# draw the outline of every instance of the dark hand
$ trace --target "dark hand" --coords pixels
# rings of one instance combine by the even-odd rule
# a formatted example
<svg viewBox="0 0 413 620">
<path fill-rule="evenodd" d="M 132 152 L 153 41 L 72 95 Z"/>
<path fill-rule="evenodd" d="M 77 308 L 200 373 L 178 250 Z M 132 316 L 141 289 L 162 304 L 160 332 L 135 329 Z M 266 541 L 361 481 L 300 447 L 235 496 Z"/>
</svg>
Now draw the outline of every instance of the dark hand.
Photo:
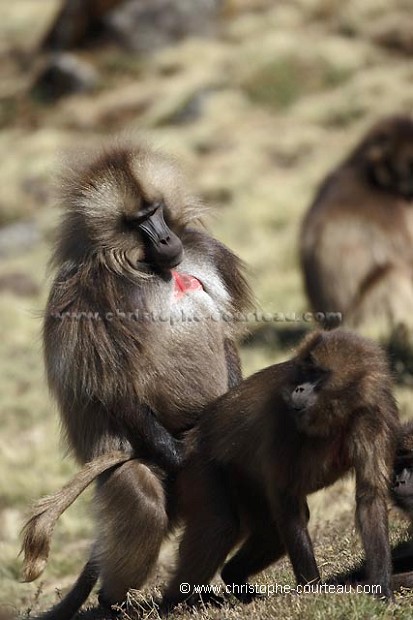
<svg viewBox="0 0 413 620">
<path fill-rule="evenodd" d="M 169 473 L 175 472 L 181 468 L 185 460 L 184 445 L 182 441 L 170 437 L 170 438 L 165 445 L 160 444 L 161 451 L 158 458 L 159 465 Z"/>
</svg>

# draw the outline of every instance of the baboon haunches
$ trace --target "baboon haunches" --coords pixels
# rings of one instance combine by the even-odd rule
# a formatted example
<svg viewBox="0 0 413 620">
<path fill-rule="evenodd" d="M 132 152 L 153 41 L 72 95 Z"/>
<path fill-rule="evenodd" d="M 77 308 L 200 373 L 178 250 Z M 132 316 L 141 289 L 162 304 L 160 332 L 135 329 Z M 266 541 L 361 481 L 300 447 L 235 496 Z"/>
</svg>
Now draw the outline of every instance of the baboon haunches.
<svg viewBox="0 0 413 620">
<path fill-rule="evenodd" d="M 324 180 L 303 222 L 300 243 L 301 261 L 306 291 L 313 310 L 323 312 L 342 312 L 346 325 L 358 326 L 379 318 L 385 330 L 400 322 L 413 325 L 413 187 L 413 121 L 410 117 L 396 116 L 379 121 L 367 134 L 346 160 Z"/>
<path fill-rule="evenodd" d="M 62 195 L 63 213 L 52 262 L 57 271 L 48 300 L 44 324 L 45 362 L 50 389 L 58 403 L 65 439 L 80 464 L 112 450 L 133 451 L 138 458 L 99 478 L 96 499 L 98 530 L 93 559 L 101 574 L 103 599 L 110 603 L 122 601 L 130 587 L 139 589 L 153 566 L 168 528 L 165 481 L 182 463 L 181 433 L 196 423 L 194 412 L 239 382 L 241 376 L 238 356 L 234 344 L 236 321 L 224 321 L 221 316 L 245 309 L 251 300 L 239 259 L 197 224 L 202 211 L 197 200 L 191 196 L 174 164 L 167 158 L 142 146 L 126 145 L 93 157 L 67 176 Z"/>
</svg>

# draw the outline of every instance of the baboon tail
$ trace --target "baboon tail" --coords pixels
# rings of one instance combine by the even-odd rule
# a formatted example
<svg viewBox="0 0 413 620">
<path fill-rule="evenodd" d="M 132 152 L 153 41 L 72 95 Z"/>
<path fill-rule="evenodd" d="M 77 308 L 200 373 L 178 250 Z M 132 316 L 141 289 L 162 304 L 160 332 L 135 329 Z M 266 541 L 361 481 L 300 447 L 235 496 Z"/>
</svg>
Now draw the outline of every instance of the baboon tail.
<svg viewBox="0 0 413 620">
<path fill-rule="evenodd" d="M 22 530 L 23 538 L 21 553 L 24 552 L 23 574 L 22 581 L 27 582 L 33 581 L 41 575 L 46 565 L 50 548 L 50 543 L 54 527 L 61 514 L 68 508 L 93 480 L 110 468 L 117 466 L 133 458 L 133 454 L 129 452 L 123 452 L 119 451 L 102 455 L 87 463 L 67 484 L 54 494 L 43 498 L 33 506 L 31 515 Z"/>
<path fill-rule="evenodd" d="M 99 577 L 99 567 L 93 555 L 85 565 L 80 575 L 72 588 L 60 602 L 47 612 L 39 616 L 34 620 L 71 620 L 87 599 Z"/>
</svg>

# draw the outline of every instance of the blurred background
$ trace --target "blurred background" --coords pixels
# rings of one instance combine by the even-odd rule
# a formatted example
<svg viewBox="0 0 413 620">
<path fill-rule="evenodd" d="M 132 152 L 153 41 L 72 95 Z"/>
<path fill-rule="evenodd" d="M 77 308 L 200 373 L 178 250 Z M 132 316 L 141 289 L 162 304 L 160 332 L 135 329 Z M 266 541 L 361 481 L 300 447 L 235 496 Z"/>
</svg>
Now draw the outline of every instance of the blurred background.
<svg viewBox="0 0 413 620">
<path fill-rule="evenodd" d="M 38 584 L 18 584 L 20 566 L 18 534 L 28 503 L 62 484 L 75 469 L 59 444 L 58 418 L 46 389 L 41 352 L 41 313 L 48 289 L 47 262 L 58 212 L 54 205 L 54 186 L 65 152 L 99 143 L 104 136 L 122 133 L 140 136 L 179 159 L 203 200 L 217 209 L 209 224 L 216 236 L 242 257 L 249 267 L 251 282 L 261 310 L 291 316 L 310 309 L 305 297 L 298 261 L 297 241 L 301 220 L 322 178 L 343 159 L 374 121 L 386 114 L 413 112 L 413 8 L 411 0 L 212 0 L 66 0 L 2 0 L 0 14 L 0 198 L 0 599 L 21 610 L 37 606 Z M 83 498 L 63 518 L 56 531 L 50 564 L 40 586 L 43 607 L 55 599 L 55 588 L 69 586 L 87 554 L 92 523 L 88 498 Z M 338 554 L 331 546 L 331 528 L 352 527 L 352 483 L 342 482 L 313 500 L 313 533 L 318 554 Z M 293 343 L 281 334 L 301 328 L 292 321 L 273 329 L 252 327 L 252 336 L 241 346 L 245 375 L 288 356 Z M 396 388 L 403 416 L 412 415 L 411 386 L 404 384 Z M 316 536 L 321 528 L 330 535 L 330 547 Z M 348 538 L 341 548 L 349 550 Z"/>
</svg>

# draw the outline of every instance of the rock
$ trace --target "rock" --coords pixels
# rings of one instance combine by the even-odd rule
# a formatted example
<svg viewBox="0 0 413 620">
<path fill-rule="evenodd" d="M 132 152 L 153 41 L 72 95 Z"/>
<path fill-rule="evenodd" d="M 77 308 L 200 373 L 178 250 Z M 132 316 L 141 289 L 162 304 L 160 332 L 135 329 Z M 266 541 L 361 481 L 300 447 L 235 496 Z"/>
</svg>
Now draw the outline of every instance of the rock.
<svg viewBox="0 0 413 620">
<path fill-rule="evenodd" d="M 211 35 L 215 30 L 222 0 L 150 0 L 129 0 L 108 14 L 104 19 L 106 26 L 121 46 L 129 50 L 148 53 L 192 35 Z"/>
<path fill-rule="evenodd" d="M 218 89 L 211 87 L 205 87 L 192 94 L 184 100 L 178 108 L 160 118 L 157 123 L 158 126 L 167 125 L 185 125 L 199 120 L 202 116 L 204 111 L 205 105 L 210 97 Z"/>
<path fill-rule="evenodd" d="M 64 53 L 50 55 L 35 79 L 31 89 L 31 93 L 42 100 L 50 102 L 71 94 L 91 91 L 95 88 L 98 81 L 98 75 L 96 70 L 88 63 L 70 54 Z"/>
<path fill-rule="evenodd" d="M 210 35 L 214 30 L 224 0 L 65 0 L 60 11 L 40 46 L 41 51 L 61 51 L 98 44 L 99 40 L 113 39 L 123 48 L 139 52 L 150 52 L 184 38 L 189 35 Z"/>
<path fill-rule="evenodd" d="M 60 51 L 78 48 L 93 42 L 101 34 L 104 29 L 102 21 L 106 13 L 125 1 L 123 0 L 64 0 L 61 8 L 40 46 L 42 51 Z"/>
</svg>

